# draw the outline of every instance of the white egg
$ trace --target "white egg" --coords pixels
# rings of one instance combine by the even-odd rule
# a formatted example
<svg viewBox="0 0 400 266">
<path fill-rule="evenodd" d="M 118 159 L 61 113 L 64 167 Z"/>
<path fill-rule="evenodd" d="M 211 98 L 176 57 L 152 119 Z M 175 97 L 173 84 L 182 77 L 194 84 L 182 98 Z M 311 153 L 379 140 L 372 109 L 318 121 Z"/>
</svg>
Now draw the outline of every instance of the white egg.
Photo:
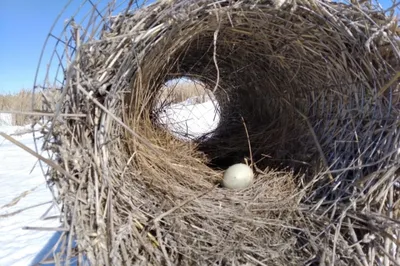
<svg viewBox="0 0 400 266">
<path fill-rule="evenodd" d="M 232 189 L 240 189 L 248 187 L 252 182 L 254 177 L 254 174 L 251 168 L 247 165 L 242 163 L 238 163 L 231 166 L 225 171 L 222 183 L 223 187 L 229 188 Z"/>
</svg>

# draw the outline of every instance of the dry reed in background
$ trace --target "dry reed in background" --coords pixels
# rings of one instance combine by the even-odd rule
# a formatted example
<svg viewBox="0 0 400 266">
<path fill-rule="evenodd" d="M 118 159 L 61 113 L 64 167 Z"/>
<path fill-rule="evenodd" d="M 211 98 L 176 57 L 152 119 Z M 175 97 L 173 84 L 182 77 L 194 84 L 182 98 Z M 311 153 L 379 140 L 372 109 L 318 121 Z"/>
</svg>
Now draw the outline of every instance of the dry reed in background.
<svg viewBox="0 0 400 266">
<path fill-rule="evenodd" d="M 31 90 L 24 89 L 16 93 L 0 94 L 0 111 L 13 111 L 12 116 L 12 125 L 16 125 L 21 126 L 29 124 L 31 121 L 29 114 L 19 114 L 18 112 L 24 113 L 26 112 L 30 112 L 33 110 L 41 110 L 41 101 L 39 93 L 34 95 Z M 35 103 L 32 108 L 32 101 L 33 97 Z"/>
</svg>

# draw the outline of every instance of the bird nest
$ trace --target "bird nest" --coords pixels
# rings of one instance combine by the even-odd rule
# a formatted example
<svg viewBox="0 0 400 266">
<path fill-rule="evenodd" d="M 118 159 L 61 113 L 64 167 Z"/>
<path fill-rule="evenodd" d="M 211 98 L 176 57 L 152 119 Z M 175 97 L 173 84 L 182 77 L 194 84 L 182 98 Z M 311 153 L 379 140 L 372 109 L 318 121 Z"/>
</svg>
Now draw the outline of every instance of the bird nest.
<svg viewBox="0 0 400 266">
<path fill-rule="evenodd" d="M 399 90 L 400 34 L 393 8 L 386 10 L 369 1 L 346 3 L 311 0 L 274 1 L 248 0 L 237 1 L 175 0 L 139 6 L 134 1 L 108 2 L 83 1 L 71 19 L 67 20 L 62 31 L 49 34 L 46 47 L 52 50 L 50 63 L 39 69 L 35 89 L 54 93 L 44 93 L 43 111 L 52 113 L 52 118 L 35 121 L 42 123 L 45 140 L 43 147 L 54 160 L 46 175 L 62 206 L 63 232 L 55 258 L 60 262 L 73 259 L 98 265 L 399 265 L 399 136 Z M 162 90 L 167 81 L 178 78 L 194 79 L 212 94 L 218 105 L 219 123 L 210 134 L 185 140 L 168 131 L 159 119 Z M 256 173 L 254 183 L 246 189 L 232 190 L 219 186 L 225 168 L 246 159 Z"/>
</svg>

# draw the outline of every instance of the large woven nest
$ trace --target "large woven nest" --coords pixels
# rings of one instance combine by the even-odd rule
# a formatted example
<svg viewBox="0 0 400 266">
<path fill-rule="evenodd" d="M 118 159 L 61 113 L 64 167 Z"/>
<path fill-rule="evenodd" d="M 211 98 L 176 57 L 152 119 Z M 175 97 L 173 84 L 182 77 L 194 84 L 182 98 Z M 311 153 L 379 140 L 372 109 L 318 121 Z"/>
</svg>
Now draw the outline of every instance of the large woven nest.
<svg viewBox="0 0 400 266">
<path fill-rule="evenodd" d="M 49 34 L 49 41 L 56 41 L 52 61 L 42 69 L 47 74 L 36 88 L 60 90 L 56 102 L 46 95 L 44 112 L 56 112 L 52 120 L 44 120 L 45 148 L 60 167 L 52 167 L 47 173 L 49 184 L 54 184 L 63 208 L 64 233 L 57 259 L 86 258 L 95 265 L 318 265 L 400 265 L 399 245 L 399 154 L 399 92 L 400 32 L 392 9 L 386 12 L 369 1 L 345 3 L 309 0 L 277 1 L 245 0 L 239 1 L 181 0 L 159 2 L 138 7 L 134 1 L 102 3 L 84 1 L 73 19 L 67 21 L 63 32 Z M 183 142 L 157 122 L 157 107 L 161 89 L 168 80 L 181 77 L 194 78 L 214 93 L 220 107 L 220 124 L 210 136 Z M 248 157 L 257 174 L 253 186 L 242 190 L 230 190 L 219 186 L 224 168 L 234 163 L 243 162 Z"/>
</svg>

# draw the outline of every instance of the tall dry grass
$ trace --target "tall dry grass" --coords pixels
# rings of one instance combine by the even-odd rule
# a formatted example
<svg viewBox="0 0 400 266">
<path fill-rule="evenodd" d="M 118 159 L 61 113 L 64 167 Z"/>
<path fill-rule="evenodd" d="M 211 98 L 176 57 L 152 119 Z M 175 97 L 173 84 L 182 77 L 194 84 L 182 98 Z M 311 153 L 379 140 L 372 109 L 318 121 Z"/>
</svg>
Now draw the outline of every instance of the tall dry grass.
<svg viewBox="0 0 400 266">
<path fill-rule="evenodd" d="M 196 103 L 202 103 L 210 99 L 211 91 L 205 88 L 205 85 L 200 82 L 189 80 L 181 80 L 177 79 L 170 82 L 166 84 L 164 84 L 160 91 L 161 94 L 159 98 L 161 102 L 169 104 L 179 103 L 185 101 L 190 98 L 194 99 Z"/>
<path fill-rule="evenodd" d="M 41 107 L 40 94 L 35 94 L 35 105 L 32 109 L 32 91 L 26 89 L 22 89 L 22 90 L 16 93 L 0 94 L 0 112 L 12 112 L 12 125 L 16 125 L 20 126 L 25 125 L 30 122 L 29 119 L 29 115 L 25 112 L 30 112 L 34 110 L 40 110 Z"/>
</svg>

